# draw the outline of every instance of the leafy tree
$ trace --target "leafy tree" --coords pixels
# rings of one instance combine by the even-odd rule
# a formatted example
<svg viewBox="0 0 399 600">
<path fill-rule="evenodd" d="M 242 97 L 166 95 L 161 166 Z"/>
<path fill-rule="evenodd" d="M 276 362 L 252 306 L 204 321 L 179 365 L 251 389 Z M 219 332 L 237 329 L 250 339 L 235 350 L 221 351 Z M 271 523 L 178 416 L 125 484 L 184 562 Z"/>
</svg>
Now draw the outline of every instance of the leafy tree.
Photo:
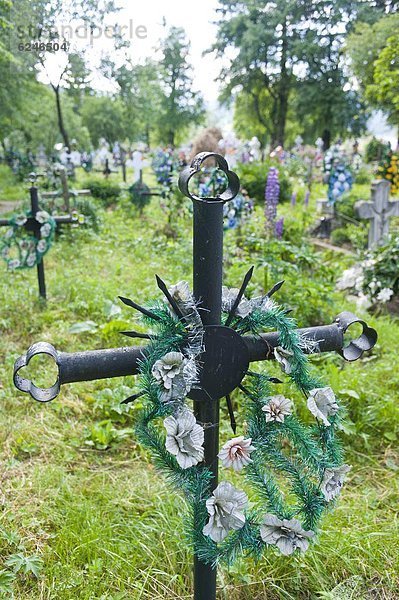
<svg viewBox="0 0 399 600">
<path fill-rule="evenodd" d="M 133 140 L 145 140 L 149 146 L 153 134 L 158 126 L 155 116 L 159 114 L 162 91 L 160 86 L 158 65 L 148 58 L 143 64 L 135 65 L 129 59 L 117 68 L 114 62 L 108 58 L 102 62 L 102 68 L 103 74 L 117 85 L 118 89 L 117 95 L 123 106 L 124 112 L 124 121 L 125 133 L 123 137 Z"/>
<path fill-rule="evenodd" d="M 398 125 L 399 123 L 399 32 L 393 36 L 388 38 L 385 46 L 374 64 L 375 93 L 376 97 L 386 109 L 389 113 L 391 121 Z"/>
<path fill-rule="evenodd" d="M 69 95 L 73 97 L 77 110 L 81 101 L 82 90 L 88 88 L 89 74 L 85 61 L 85 51 L 76 44 L 74 38 L 67 40 L 67 32 L 59 31 L 59 23 L 70 24 L 72 28 L 83 22 L 89 32 L 94 23 L 103 23 L 106 16 L 115 13 L 118 9 L 113 0 L 36 0 L 32 3 L 27 0 L 13 0 L 12 9 L 12 20 L 15 25 L 15 35 L 13 41 L 13 46 L 18 46 L 18 35 L 25 42 L 32 38 L 44 42 L 55 41 L 60 45 L 60 49 L 56 51 L 46 46 L 44 50 L 39 48 L 29 52 L 23 53 L 31 66 L 47 75 L 48 83 L 54 93 L 55 98 L 58 126 L 65 146 L 70 147 L 70 136 L 66 126 L 63 110 L 63 99 L 67 96 L 61 92 L 64 88 L 69 90 Z M 53 63 L 50 76 L 47 68 L 50 57 L 55 55 L 58 60 L 58 66 L 56 74 Z M 58 33 L 54 39 L 54 31 Z"/>
<path fill-rule="evenodd" d="M 198 124 L 203 120 L 204 114 L 203 99 L 199 92 L 195 92 L 192 88 L 193 83 L 191 74 L 192 68 L 188 61 L 190 46 L 183 28 L 177 27 L 171 27 L 162 41 L 160 47 L 162 57 L 159 64 L 159 75 L 162 92 L 160 104 L 160 112 L 157 120 L 161 142 L 174 146 L 176 136 L 184 132 L 189 126 Z"/>
<path fill-rule="evenodd" d="M 360 23 L 348 38 L 347 43 L 347 51 L 351 60 L 351 67 L 359 82 L 365 98 L 371 106 L 382 109 L 387 113 L 389 121 L 394 125 L 399 126 L 398 76 L 399 46 L 399 14 L 392 14 L 384 17 L 373 24 Z"/>
<path fill-rule="evenodd" d="M 311 91 L 314 103 L 307 103 L 307 113 L 317 108 L 318 116 L 317 128 L 322 131 L 331 120 L 330 115 L 341 110 L 343 101 L 342 94 L 337 93 L 337 85 L 342 91 L 346 83 L 341 56 L 341 50 L 346 34 L 361 11 L 367 14 L 362 0 L 277 0 L 265 3 L 261 0 L 219 0 L 219 29 L 217 42 L 210 49 L 220 56 L 226 56 L 226 48 L 234 49 L 234 53 L 228 66 L 221 71 L 220 80 L 224 82 L 223 101 L 244 94 L 264 134 L 269 136 L 272 145 L 284 144 L 290 104 L 294 97 L 303 98 Z M 352 105 L 350 101 L 346 109 L 350 121 Z M 324 101 L 326 90 L 329 98 L 327 107 Z M 326 143 L 332 132 L 326 132 Z"/>
<path fill-rule="evenodd" d="M 100 138 L 105 138 L 109 144 L 113 145 L 116 141 L 125 139 L 126 135 L 126 131 L 124 125 L 124 108 L 120 99 L 115 99 L 107 95 L 97 96 L 92 95 L 85 98 L 83 104 L 81 113 L 83 123 L 87 128 L 90 134 L 91 140 L 94 146 L 98 146 Z"/>
</svg>

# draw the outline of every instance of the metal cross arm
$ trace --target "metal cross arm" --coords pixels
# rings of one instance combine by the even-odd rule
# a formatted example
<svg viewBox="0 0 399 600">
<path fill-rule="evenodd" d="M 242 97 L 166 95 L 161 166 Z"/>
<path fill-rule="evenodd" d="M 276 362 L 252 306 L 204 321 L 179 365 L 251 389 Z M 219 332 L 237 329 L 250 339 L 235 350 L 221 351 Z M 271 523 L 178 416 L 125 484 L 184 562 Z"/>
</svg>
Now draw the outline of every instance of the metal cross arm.
<svg viewBox="0 0 399 600">
<path fill-rule="evenodd" d="M 14 367 L 14 383 L 18 390 L 28 393 L 36 400 L 40 402 L 47 402 L 56 398 L 60 391 L 61 385 L 77 382 L 134 375 L 138 373 L 138 362 L 146 351 L 146 346 L 135 346 L 96 350 L 71 353 L 57 351 L 52 345 L 46 342 L 40 342 L 32 345 L 27 352 L 16 360 Z M 377 338 L 376 332 L 350 312 L 342 312 L 332 324 L 301 329 L 297 330 L 308 339 L 316 343 L 316 352 L 337 352 L 348 361 L 355 361 L 366 351 L 371 349 L 375 345 Z M 54 385 L 47 389 L 39 388 L 31 381 L 20 375 L 20 370 L 28 365 L 31 359 L 36 355 L 50 355 L 54 360 L 58 369 L 57 379 Z M 278 332 L 271 332 L 258 337 L 247 335 L 242 338 L 247 348 L 248 354 L 248 363 L 258 361 L 274 359 L 273 349 L 278 345 Z M 362 327 L 362 333 L 358 338 L 351 340 L 348 345 L 344 346 L 344 335 L 354 323 L 360 323 Z"/>
</svg>

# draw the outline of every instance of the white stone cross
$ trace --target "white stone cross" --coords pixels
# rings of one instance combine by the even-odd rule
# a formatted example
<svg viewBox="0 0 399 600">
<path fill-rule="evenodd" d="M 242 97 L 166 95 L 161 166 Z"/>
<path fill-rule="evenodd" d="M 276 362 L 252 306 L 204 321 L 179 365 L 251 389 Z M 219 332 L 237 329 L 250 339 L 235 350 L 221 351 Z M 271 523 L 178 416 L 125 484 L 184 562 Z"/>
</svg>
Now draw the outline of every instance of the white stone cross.
<svg viewBox="0 0 399 600">
<path fill-rule="evenodd" d="M 393 217 L 399 217 L 399 201 L 389 201 L 390 188 L 391 184 L 386 180 L 376 180 L 372 183 L 371 190 L 371 202 L 360 201 L 355 204 L 355 209 L 360 219 L 370 219 L 370 225 L 368 243 L 368 247 L 371 248 L 381 243 L 385 237 L 389 234 L 389 220 Z"/>
</svg>

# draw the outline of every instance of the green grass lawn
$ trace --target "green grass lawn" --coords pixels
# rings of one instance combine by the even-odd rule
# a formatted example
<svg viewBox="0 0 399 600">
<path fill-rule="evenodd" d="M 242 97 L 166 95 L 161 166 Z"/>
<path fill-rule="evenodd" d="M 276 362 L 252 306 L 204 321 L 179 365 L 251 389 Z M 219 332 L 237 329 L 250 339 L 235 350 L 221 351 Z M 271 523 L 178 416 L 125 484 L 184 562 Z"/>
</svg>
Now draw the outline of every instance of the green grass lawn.
<svg viewBox="0 0 399 600">
<path fill-rule="evenodd" d="M 119 403 L 134 387 L 134 377 L 68 385 L 54 402 L 42 406 L 12 387 L 12 367 L 15 359 L 35 341 L 50 341 L 58 350 L 73 351 L 129 344 L 117 333 L 133 323 L 135 315 L 117 302 L 118 294 L 143 302 L 158 295 L 154 276 L 156 272 L 169 284 L 191 277 L 191 217 L 188 209 L 175 222 L 179 237 L 167 239 L 161 232 L 167 219 L 155 197 L 140 218 L 126 198 L 110 210 L 99 208 L 102 224 L 99 236 L 82 229 L 65 230 L 45 258 L 48 298 L 46 306 L 37 299 L 36 270 L 8 273 L 0 262 L 0 469 L 0 589 L 7 589 L 0 597 L 30 600 L 145 600 L 190 598 L 192 586 L 191 555 L 183 538 L 181 514 L 185 503 L 153 469 L 148 455 L 136 444 L 132 431 L 139 403 L 122 412 Z M 311 360 L 340 397 L 348 412 L 342 437 L 352 471 L 336 510 L 326 517 L 319 540 L 303 555 L 286 558 L 270 550 L 257 565 L 250 559 L 242 560 L 230 570 L 219 570 L 218 599 L 240 600 L 322 598 L 331 600 L 399 598 L 399 531 L 397 513 L 399 498 L 399 420 L 397 352 L 399 323 L 388 316 L 367 316 L 367 320 L 379 331 L 379 343 L 372 354 L 350 365 L 334 354 L 315 357 Z M 341 310 L 354 308 L 340 295 L 332 291 L 331 281 L 317 288 L 310 267 L 290 271 L 279 298 L 292 305 L 301 326 L 322 317 L 330 323 Z M 237 250 L 235 232 L 226 232 L 226 284 L 237 286 L 250 264 L 258 265 L 249 293 L 259 292 L 275 273 L 262 267 L 263 244 L 246 244 L 245 239 L 262 238 L 263 213 L 260 208 L 242 235 L 244 241 Z M 42 360 L 28 369 L 29 374 L 36 373 L 36 384 L 50 385 L 55 372 L 50 360 Z M 351 257 L 331 253 L 319 254 L 318 259 L 338 274 Z M 300 230 L 309 220 L 301 207 L 283 206 L 282 211 Z M 72 325 L 93 321 L 89 331 L 73 332 Z M 13 563 L 18 555 L 22 566 L 12 582 Z M 224 439 L 230 436 L 226 416 L 221 432 Z M 311 207 L 321 189 L 314 190 Z"/>
</svg>

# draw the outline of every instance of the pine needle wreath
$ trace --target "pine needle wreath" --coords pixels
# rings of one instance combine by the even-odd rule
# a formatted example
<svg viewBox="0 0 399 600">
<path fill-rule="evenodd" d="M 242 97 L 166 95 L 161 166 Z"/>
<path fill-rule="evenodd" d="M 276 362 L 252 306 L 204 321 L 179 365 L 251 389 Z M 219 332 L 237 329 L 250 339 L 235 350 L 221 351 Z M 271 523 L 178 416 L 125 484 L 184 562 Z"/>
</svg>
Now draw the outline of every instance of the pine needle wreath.
<svg viewBox="0 0 399 600">
<path fill-rule="evenodd" d="M 245 400 L 246 440 L 243 435 L 226 443 L 219 453 L 223 465 L 242 471 L 254 492 L 249 509 L 247 495 L 227 481 L 223 481 L 211 492 L 211 471 L 203 465 L 203 423 L 197 423 L 185 397 L 198 384 L 199 357 L 202 350 L 203 327 L 197 306 L 186 282 L 180 282 L 168 290 L 163 290 L 169 302 L 156 302 L 148 309 L 143 309 L 129 299 L 121 298 L 126 304 L 144 312 L 144 324 L 151 327 L 150 342 L 139 365 L 139 393 L 125 400 L 129 402 L 140 396 L 145 397 L 144 408 L 139 415 L 136 430 L 137 438 L 151 453 L 155 464 L 186 500 L 189 509 L 185 519 L 186 536 L 198 557 L 208 564 L 231 564 L 242 554 L 260 558 L 266 548 L 274 546 L 285 555 L 306 550 L 317 532 L 322 517 L 338 495 L 350 466 L 343 465 L 341 448 L 336 436 L 340 408 L 331 388 L 321 386 L 321 382 L 311 374 L 305 352 L 314 343 L 299 333 L 294 320 L 268 295 L 250 300 L 243 297 L 236 308 L 230 326 L 242 335 L 248 334 L 257 335 L 268 330 L 279 331 L 278 346 L 274 350 L 274 355 L 288 379 L 305 397 L 312 424 L 305 424 L 296 416 L 292 401 L 281 394 L 275 395 L 272 388 L 277 379 L 270 376 L 264 362 L 261 373 L 248 371 L 241 387 Z M 224 325 L 239 291 L 223 288 L 222 308 Z"/>
<path fill-rule="evenodd" d="M 35 220 L 41 225 L 40 230 L 41 239 L 37 239 L 31 232 L 26 231 L 25 226 L 28 220 L 32 218 L 32 214 L 30 210 L 10 218 L 9 223 L 10 227 L 6 231 L 4 236 L 0 242 L 0 254 L 6 263 L 9 270 L 14 270 L 28 268 L 32 268 L 41 262 L 43 257 L 51 247 L 54 238 L 56 227 L 56 222 L 47 211 L 38 211 L 35 216 Z"/>
</svg>

